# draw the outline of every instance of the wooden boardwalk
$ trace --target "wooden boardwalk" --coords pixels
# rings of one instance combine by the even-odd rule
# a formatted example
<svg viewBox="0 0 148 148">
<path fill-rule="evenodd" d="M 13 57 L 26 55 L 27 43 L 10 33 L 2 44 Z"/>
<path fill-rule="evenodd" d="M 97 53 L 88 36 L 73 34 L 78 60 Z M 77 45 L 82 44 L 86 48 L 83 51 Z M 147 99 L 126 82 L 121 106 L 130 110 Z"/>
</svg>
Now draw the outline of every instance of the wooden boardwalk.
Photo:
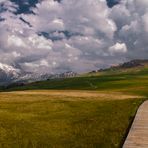
<svg viewBox="0 0 148 148">
<path fill-rule="evenodd" d="M 123 148 L 148 148 L 148 101 L 145 101 L 140 107 L 138 110 L 138 111 L 132 126 L 126 140 L 123 146 Z"/>
</svg>

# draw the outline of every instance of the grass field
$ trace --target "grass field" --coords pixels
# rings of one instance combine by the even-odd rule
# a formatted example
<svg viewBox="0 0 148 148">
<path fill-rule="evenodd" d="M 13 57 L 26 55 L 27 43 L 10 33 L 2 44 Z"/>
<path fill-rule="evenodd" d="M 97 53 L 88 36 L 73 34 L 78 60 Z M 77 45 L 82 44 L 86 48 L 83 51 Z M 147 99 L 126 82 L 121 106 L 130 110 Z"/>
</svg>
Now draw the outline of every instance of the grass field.
<svg viewBox="0 0 148 148">
<path fill-rule="evenodd" d="M 5 148 L 72 148 L 121 148 L 133 119 L 140 104 L 148 98 L 148 69 L 144 69 L 139 71 L 125 72 L 119 73 L 113 72 L 106 74 L 88 76 L 86 75 L 82 77 L 45 81 L 32 83 L 28 85 L 20 87 L 10 87 L 4 92 L 0 92 L 0 147 Z"/>
<path fill-rule="evenodd" d="M 39 148 L 69 148 L 73 147 L 84 148 L 108 148 L 121 147 L 128 128 L 134 116 L 138 106 L 142 103 L 143 99 L 138 96 L 132 95 L 126 95 L 121 93 L 105 92 L 100 92 L 96 91 L 92 92 L 88 91 L 69 91 L 69 93 L 66 91 L 43 91 L 29 91 L 5 93 L 0 93 L 0 147 L 5 148 L 9 147 L 16 148 L 26 148 L 30 147 Z"/>
<path fill-rule="evenodd" d="M 36 82 L 30 84 L 25 86 L 19 87 L 11 87 L 5 91 L 22 90 L 39 90 L 37 89 L 48 90 L 50 89 L 55 90 L 90 90 L 115 91 L 124 92 L 141 95 L 148 96 L 148 90 L 147 92 L 148 86 L 148 68 L 145 68 L 139 71 L 132 71 L 119 73 L 115 71 L 114 73 L 112 72 L 106 73 L 99 76 L 88 76 L 86 75 L 82 77 L 71 78 L 63 79 L 51 80 Z"/>
</svg>

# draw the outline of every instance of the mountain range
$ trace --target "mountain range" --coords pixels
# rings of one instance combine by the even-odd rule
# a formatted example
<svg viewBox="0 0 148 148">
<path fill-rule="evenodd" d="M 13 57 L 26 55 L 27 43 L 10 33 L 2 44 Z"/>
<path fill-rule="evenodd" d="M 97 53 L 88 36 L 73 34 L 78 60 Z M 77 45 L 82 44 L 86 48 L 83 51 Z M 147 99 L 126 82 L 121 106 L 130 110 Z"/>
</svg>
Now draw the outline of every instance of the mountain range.
<svg viewBox="0 0 148 148">
<path fill-rule="evenodd" d="M 5 85 L 9 85 L 13 83 L 28 83 L 36 81 L 46 80 L 49 79 L 55 79 L 62 78 L 73 77 L 77 75 L 77 73 L 70 71 L 68 71 L 63 73 L 55 74 L 45 73 L 37 74 L 39 73 L 26 72 L 22 70 L 16 68 L 12 66 L 8 66 L 10 65 L 0 63 L 0 86 Z"/>
<path fill-rule="evenodd" d="M 79 75 L 77 73 L 72 71 L 68 71 L 63 73 L 54 74 L 46 73 L 42 73 L 40 74 L 36 73 L 26 72 L 22 70 L 15 68 L 15 67 L 0 63 L 0 86 L 14 84 L 30 83 L 32 82 L 45 80 L 56 79 L 66 78 L 75 77 Z M 134 68 L 140 69 L 146 66 L 148 66 L 148 60 L 141 60 L 137 59 L 139 60 L 134 60 L 120 64 L 115 66 L 111 66 L 110 68 L 95 70 L 88 73 L 90 74 L 94 74 L 102 72 L 108 72 L 112 71 L 112 72 L 132 70 Z"/>
</svg>

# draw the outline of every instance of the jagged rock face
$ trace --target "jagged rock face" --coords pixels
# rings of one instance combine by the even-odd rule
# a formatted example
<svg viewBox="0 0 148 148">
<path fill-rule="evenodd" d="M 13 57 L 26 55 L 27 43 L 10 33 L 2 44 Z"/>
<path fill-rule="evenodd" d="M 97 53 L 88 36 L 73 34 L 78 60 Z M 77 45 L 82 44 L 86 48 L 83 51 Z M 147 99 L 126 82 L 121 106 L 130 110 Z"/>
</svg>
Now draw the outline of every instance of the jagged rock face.
<svg viewBox="0 0 148 148">
<path fill-rule="evenodd" d="M 4 64 L 0 63 L 0 85 L 1 85 L 5 84 L 10 83 L 15 79 L 17 79 L 20 75 L 21 74 L 20 70 L 14 68 L 14 67 Z"/>
<path fill-rule="evenodd" d="M 46 75 L 46 78 L 42 75 L 44 74 L 38 74 L 34 73 L 24 72 L 23 70 L 15 68 L 15 67 L 0 63 L 0 85 L 7 85 L 13 83 L 20 83 L 24 82 L 25 83 L 29 82 L 36 81 L 44 79 L 47 79 L 47 77 L 50 75 Z"/>
<path fill-rule="evenodd" d="M 9 79 L 10 79 L 6 73 L 2 70 L 0 68 L 0 82 L 3 82 L 8 80 Z"/>
<path fill-rule="evenodd" d="M 3 85 L 8 85 L 12 83 L 26 83 L 31 82 L 44 80 L 51 79 L 55 79 L 64 78 L 73 77 L 77 75 L 76 73 L 69 71 L 71 72 L 67 72 L 58 74 L 53 74 L 45 73 L 47 74 L 39 73 L 41 74 L 35 73 L 33 73 L 25 72 L 12 66 L 11 66 L 4 64 L 0 63 L 0 86 Z"/>
<path fill-rule="evenodd" d="M 61 78 L 68 78 L 77 76 L 77 73 L 70 71 L 62 73 L 53 75 L 52 74 L 49 78 L 53 79 L 58 78 L 56 79 Z"/>
</svg>

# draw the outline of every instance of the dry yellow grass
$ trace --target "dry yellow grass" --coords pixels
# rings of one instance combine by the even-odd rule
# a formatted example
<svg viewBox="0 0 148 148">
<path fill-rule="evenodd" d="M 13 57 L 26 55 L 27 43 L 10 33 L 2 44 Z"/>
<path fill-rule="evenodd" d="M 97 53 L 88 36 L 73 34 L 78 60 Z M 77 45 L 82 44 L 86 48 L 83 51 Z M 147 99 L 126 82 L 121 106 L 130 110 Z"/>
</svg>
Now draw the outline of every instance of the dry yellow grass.
<svg viewBox="0 0 148 148">
<path fill-rule="evenodd" d="M 127 129 L 133 118 L 139 105 L 143 102 L 142 96 L 131 95 L 124 93 L 120 92 L 104 91 L 94 91 L 66 90 L 62 91 L 54 90 L 36 90 L 32 91 L 24 91 L 4 92 L 0 92 L 0 148 L 3 147 L 12 148 L 10 147 L 19 148 L 32 147 L 36 148 L 41 147 L 54 147 L 58 148 L 73 147 L 73 148 L 80 147 L 91 148 L 98 147 L 107 148 L 111 147 L 116 148 L 121 146 Z"/>
<path fill-rule="evenodd" d="M 87 101 L 88 100 L 120 100 L 129 99 L 144 98 L 144 96 L 131 95 L 119 92 L 101 91 L 96 91 L 72 90 L 66 91 L 68 90 L 36 90 L 32 91 L 22 91 L 4 92 L 0 93 L 0 101 L 33 101 L 50 100 L 58 99 L 74 101 L 81 100 Z"/>
</svg>

